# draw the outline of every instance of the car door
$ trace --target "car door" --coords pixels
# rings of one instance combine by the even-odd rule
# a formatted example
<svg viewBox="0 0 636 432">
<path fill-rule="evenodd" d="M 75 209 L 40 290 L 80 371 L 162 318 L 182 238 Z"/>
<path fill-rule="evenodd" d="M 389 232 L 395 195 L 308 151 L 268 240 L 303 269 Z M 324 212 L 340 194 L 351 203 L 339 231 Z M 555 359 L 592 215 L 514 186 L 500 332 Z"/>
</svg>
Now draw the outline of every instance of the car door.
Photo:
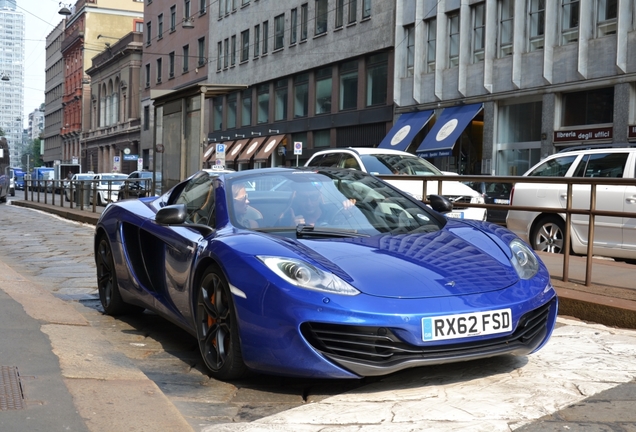
<svg viewBox="0 0 636 432">
<path fill-rule="evenodd" d="M 608 152 L 604 153 L 586 153 L 577 166 L 573 177 L 597 178 L 622 178 L 625 171 L 629 155 L 629 152 Z M 594 227 L 594 241 L 595 253 L 602 254 L 604 249 L 612 249 L 621 248 L 623 240 L 622 218 L 603 216 L 596 216 Z M 596 190 L 596 210 L 623 211 L 623 204 L 625 200 L 626 186 L 618 185 L 597 185 Z M 572 185 L 572 208 L 581 209 L 589 209 L 591 185 Z M 572 214 L 572 234 L 577 236 L 584 245 L 588 244 L 589 217 L 585 215 Z"/>
<path fill-rule="evenodd" d="M 625 249 L 636 252 L 636 217 L 625 217 L 622 221 L 622 247 Z M 625 187 L 625 193 L 623 203 L 623 209 L 625 212 L 636 213 L 636 185 L 629 185 Z M 636 179 L 636 152 L 631 152 L 630 159 L 628 162 L 628 167 L 625 173 L 625 178 Z"/>
</svg>

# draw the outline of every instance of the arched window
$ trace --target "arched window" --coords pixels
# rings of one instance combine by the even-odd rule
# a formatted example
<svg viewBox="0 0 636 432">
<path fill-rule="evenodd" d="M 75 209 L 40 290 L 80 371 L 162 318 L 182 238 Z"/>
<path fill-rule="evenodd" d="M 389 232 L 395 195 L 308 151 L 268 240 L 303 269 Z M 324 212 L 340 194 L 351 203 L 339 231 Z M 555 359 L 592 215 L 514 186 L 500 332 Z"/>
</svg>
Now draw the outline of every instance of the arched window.
<svg viewBox="0 0 636 432">
<path fill-rule="evenodd" d="M 102 84 L 99 97 L 100 105 L 99 122 L 99 126 L 102 127 L 106 126 L 106 86 Z"/>
<path fill-rule="evenodd" d="M 117 124 L 119 121 L 120 113 L 119 96 L 120 86 L 120 82 L 118 78 L 117 77 L 113 90 L 113 124 Z"/>
</svg>

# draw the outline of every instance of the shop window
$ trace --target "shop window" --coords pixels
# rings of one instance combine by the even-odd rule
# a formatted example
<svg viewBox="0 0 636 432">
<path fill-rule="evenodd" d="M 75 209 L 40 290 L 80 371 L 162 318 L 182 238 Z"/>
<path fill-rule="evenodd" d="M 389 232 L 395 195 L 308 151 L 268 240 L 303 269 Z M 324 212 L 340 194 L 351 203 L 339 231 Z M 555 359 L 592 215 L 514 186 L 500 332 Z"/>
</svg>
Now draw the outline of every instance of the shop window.
<svg viewBox="0 0 636 432">
<path fill-rule="evenodd" d="M 542 104 L 540 101 L 509 105 L 500 105 L 498 108 L 498 135 L 497 142 L 502 143 L 535 142 L 540 142 L 542 119 Z"/>
<path fill-rule="evenodd" d="M 613 124 L 614 96 L 614 87 L 562 94 L 562 126 L 581 126 L 586 125 L 609 124 Z"/>
<path fill-rule="evenodd" d="M 330 139 L 330 130 L 326 129 L 328 130 L 322 130 L 316 131 L 313 133 L 314 143 L 314 148 L 321 148 L 330 147 L 331 140 Z"/>
</svg>

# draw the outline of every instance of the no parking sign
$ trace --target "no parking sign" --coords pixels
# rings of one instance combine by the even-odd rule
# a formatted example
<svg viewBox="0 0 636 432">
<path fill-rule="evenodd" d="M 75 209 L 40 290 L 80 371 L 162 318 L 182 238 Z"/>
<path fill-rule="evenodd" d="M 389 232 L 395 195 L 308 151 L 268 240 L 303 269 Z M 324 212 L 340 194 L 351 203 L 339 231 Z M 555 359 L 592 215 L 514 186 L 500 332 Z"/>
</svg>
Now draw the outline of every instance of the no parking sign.
<svg viewBox="0 0 636 432">
<path fill-rule="evenodd" d="M 302 142 L 294 142 L 294 155 L 302 155 Z"/>
</svg>

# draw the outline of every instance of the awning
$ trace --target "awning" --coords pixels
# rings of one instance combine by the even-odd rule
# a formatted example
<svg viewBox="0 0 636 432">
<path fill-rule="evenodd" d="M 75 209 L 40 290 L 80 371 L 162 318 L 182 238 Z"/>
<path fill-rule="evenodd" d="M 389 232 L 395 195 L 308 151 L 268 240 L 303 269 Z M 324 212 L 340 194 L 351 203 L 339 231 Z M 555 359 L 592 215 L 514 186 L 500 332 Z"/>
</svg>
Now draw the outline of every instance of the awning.
<svg viewBox="0 0 636 432">
<path fill-rule="evenodd" d="M 267 161 L 273 151 L 277 148 L 279 144 L 285 137 L 284 133 L 283 135 L 278 135 L 274 136 L 266 137 L 266 143 L 254 157 L 254 161 Z"/>
<path fill-rule="evenodd" d="M 212 143 L 204 150 L 203 159 L 204 162 L 212 162 L 214 166 L 216 154 L 216 148 L 217 144 L 224 144 L 226 148 L 226 158 L 227 156 L 227 151 L 231 148 L 235 141 L 228 141 L 221 143 Z"/>
<path fill-rule="evenodd" d="M 250 159 L 254 156 L 261 145 L 265 140 L 266 137 L 259 137 L 253 139 L 246 145 L 245 145 L 243 150 L 238 157 L 237 162 L 238 164 L 249 163 Z"/>
<path fill-rule="evenodd" d="M 251 139 L 243 139 L 236 141 L 232 147 L 228 152 L 226 149 L 226 167 L 229 164 L 234 164 L 244 146 Z"/>
<path fill-rule="evenodd" d="M 445 108 L 442 112 L 436 122 L 419 147 L 416 152 L 419 157 L 428 157 L 449 156 L 457 140 L 466 127 L 480 111 L 483 107 L 482 103 Z"/>
<path fill-rule="evenodd" d="M 405 151 L 411 143 L 416 134 L 423 128 L 433 115 L 434 111 L 432 110 L 427 110 L 425 111 L 411 112 L 402 114 L 388 133 L 378 146 L 378 148 L 390 148 L 398 150 Z"/>
</svg>

